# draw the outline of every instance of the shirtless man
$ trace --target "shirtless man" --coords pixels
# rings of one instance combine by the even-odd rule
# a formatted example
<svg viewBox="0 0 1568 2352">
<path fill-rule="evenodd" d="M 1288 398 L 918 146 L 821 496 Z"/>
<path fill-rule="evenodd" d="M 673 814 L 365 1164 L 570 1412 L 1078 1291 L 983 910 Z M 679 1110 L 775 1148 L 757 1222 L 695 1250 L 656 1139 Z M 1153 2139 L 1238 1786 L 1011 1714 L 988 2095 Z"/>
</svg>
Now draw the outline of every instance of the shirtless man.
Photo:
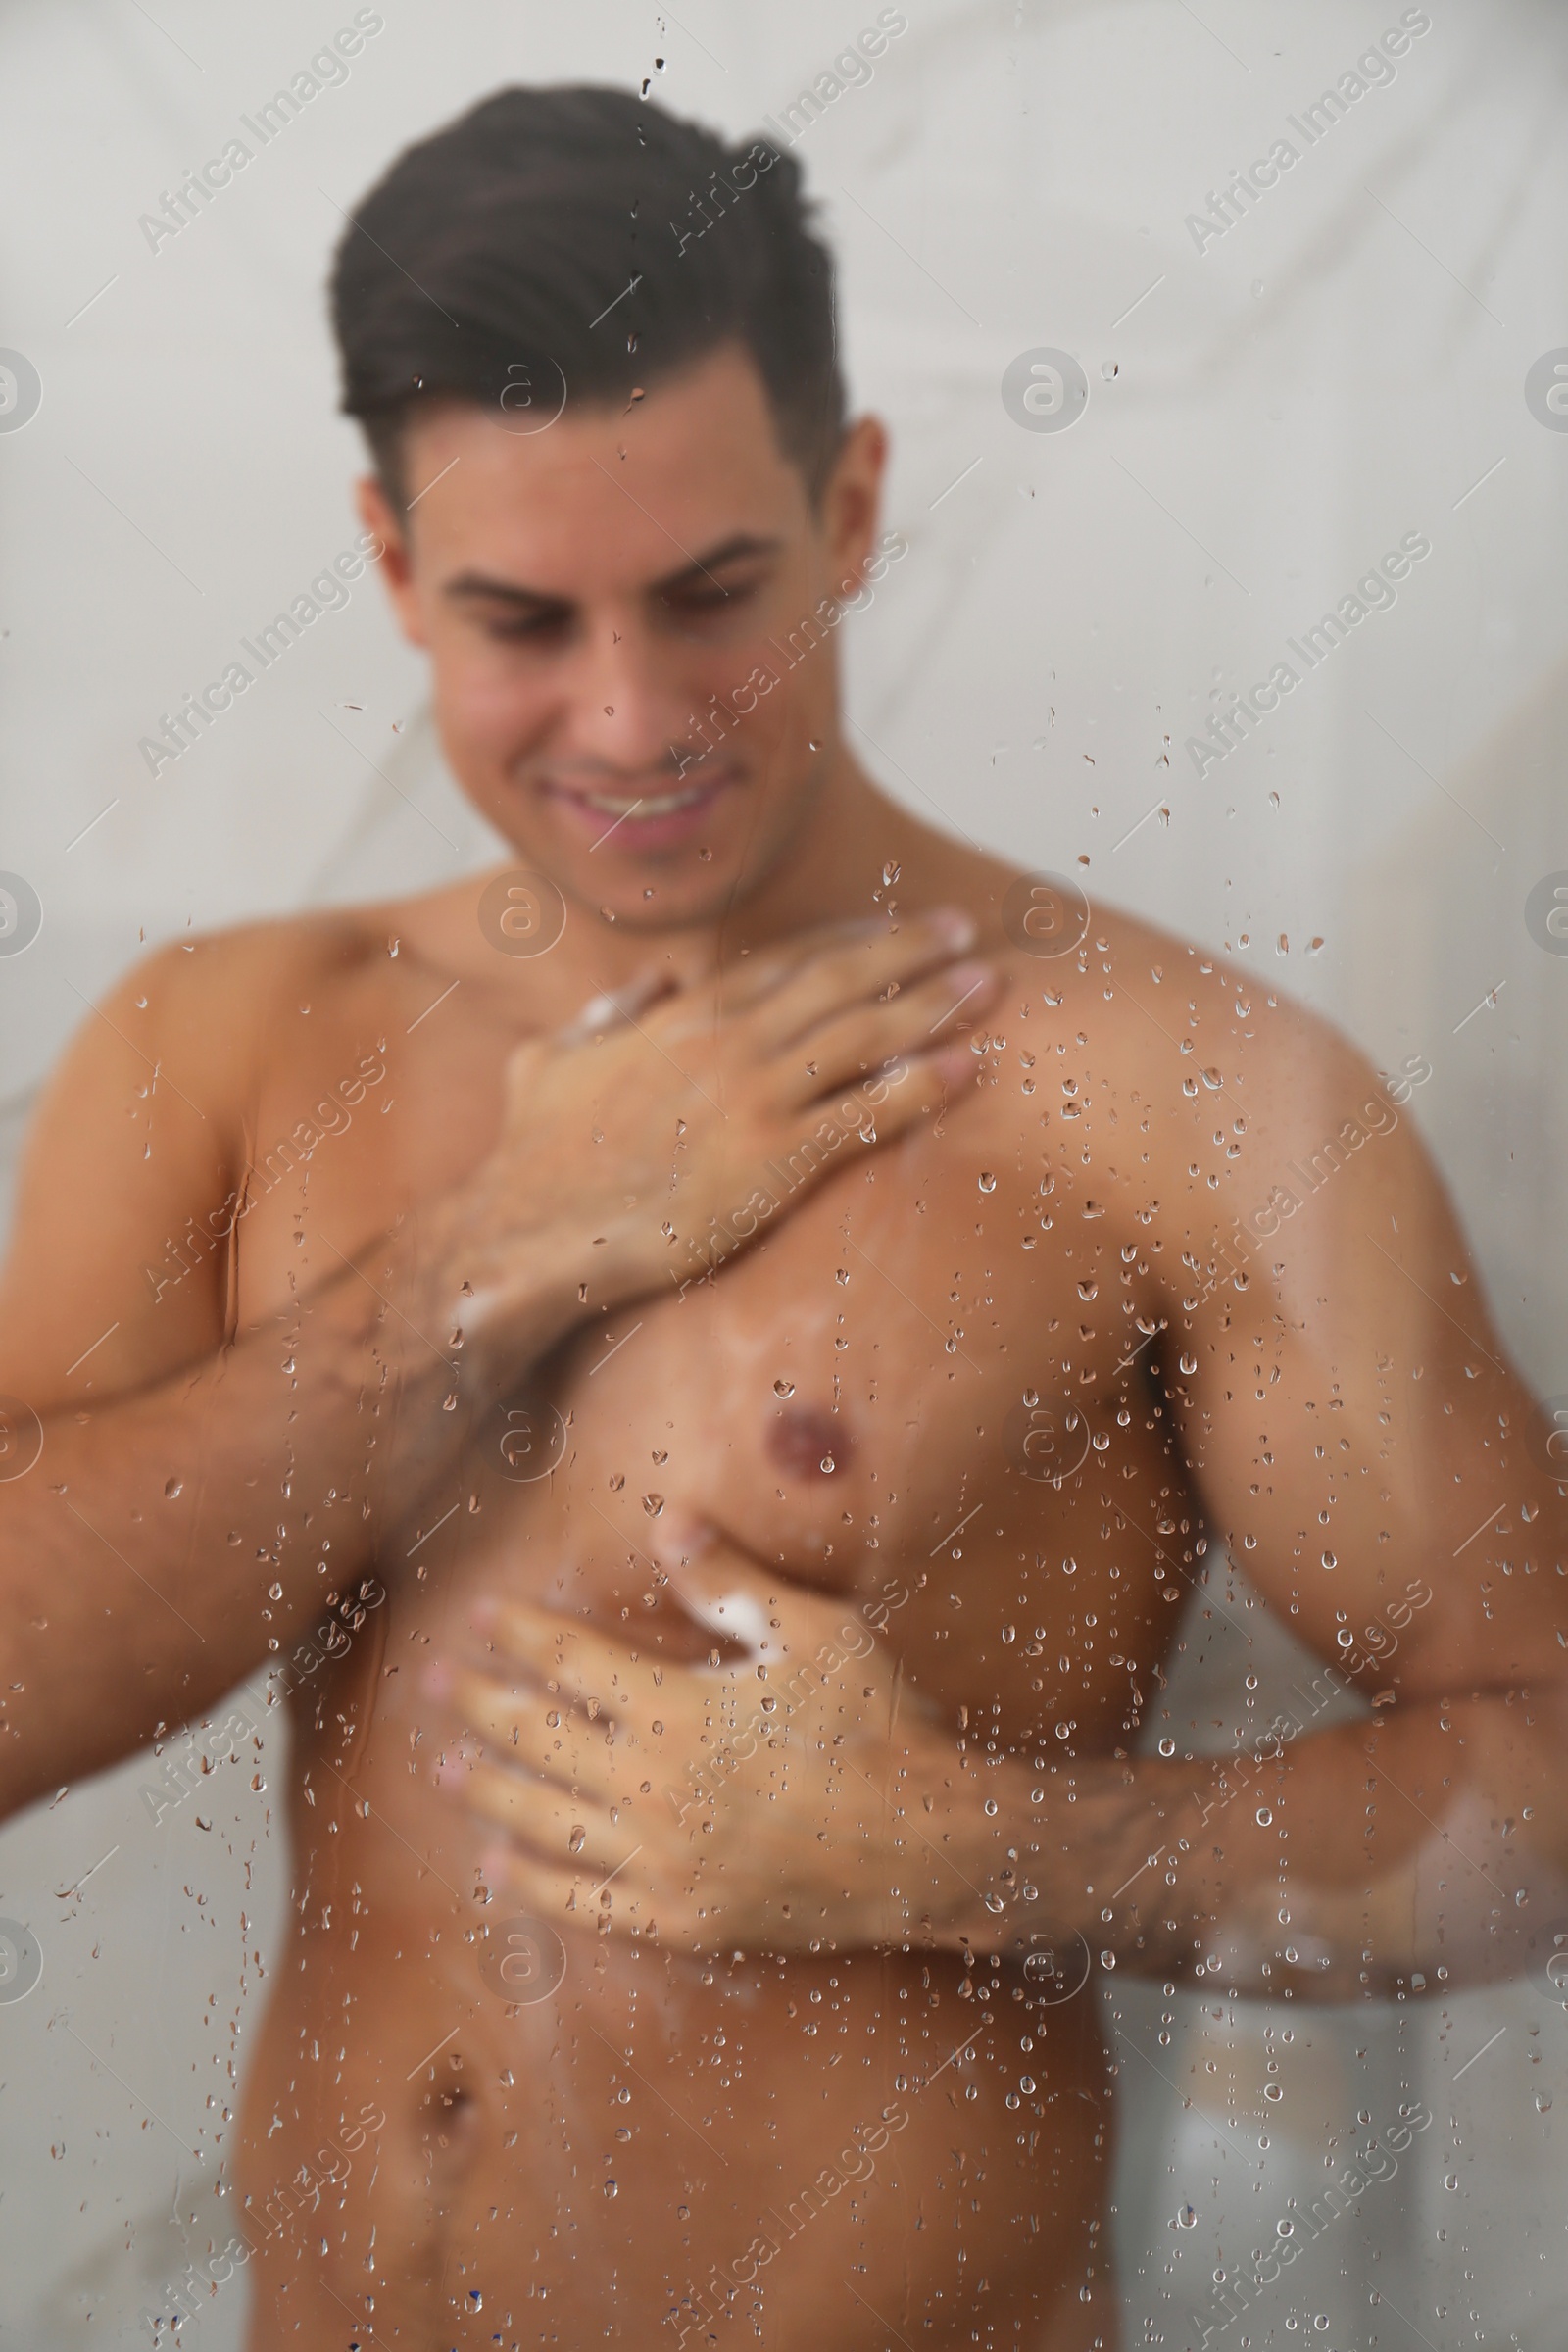
<svg viewBox="0 0 1568 2352">
<path fill-rule="evenodd" d="M 1396 1097 L 1344 1041 L 1240 970 L 958 846 L 886 798 L 845 743 L 833 623 L 895 555 L 876 513 L 886 435 L 839 412 L 827 260 L 803 227 L 792 168 L 610 93 L 508 93 L 401 162 L 347 237 L 336 291 L 349 395 L 379 460 L 361 501 L 404 632 L 427 650 L 447 758 L 518 863 L 421 898 L 217 935 L 153 956 L 76 1039 L 37 1121 L 0 1315 L 0 1385 L 39 1416 L 39 1469 L 0 1484 L 8 1592 L 0 1796 L 14 1809 L 195 1715 L 337 1611 L 336 1655 L 293 1676 L 293 1915 L 234 2148 L 235 2220 L 254 2289 L 254 2346 L 668 2345 L 1113 2347 L 1119 2332 L 1100 2223 L 1113 2118 L 1090 1969 L 1217 1970 L 1237 1988 L 1334 1998 L 1511 1965 L 1561 1883 L 1559 1497 L 1537 1410 L 1503 1359 L 1444 1197 Z M 1317 1652 L 1367 1683 L 1374 1718 L 1231 1760 L 1133 1753 L 1187 1591 L 1225 1545 Z"/>
</svg>

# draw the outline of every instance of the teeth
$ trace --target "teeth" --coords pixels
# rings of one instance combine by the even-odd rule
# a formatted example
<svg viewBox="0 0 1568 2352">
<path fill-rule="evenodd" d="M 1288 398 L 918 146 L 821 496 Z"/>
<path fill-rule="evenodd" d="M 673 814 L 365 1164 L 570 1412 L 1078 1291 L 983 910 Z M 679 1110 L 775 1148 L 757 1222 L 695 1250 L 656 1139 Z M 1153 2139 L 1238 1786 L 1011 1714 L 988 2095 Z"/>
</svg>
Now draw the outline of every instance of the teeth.
<svg viewBox="0 0 1568 2352">
<path fill-rule="evenodd" d="M 661 816 L 691 805 L 707 795 L 707 785 L 659 796 L 645 796 L 632 800 L 588 793 L 579 796 L 585 805 L 613 817 L 622 817 L 634 810 L 640 815 Z"/>
</svg>

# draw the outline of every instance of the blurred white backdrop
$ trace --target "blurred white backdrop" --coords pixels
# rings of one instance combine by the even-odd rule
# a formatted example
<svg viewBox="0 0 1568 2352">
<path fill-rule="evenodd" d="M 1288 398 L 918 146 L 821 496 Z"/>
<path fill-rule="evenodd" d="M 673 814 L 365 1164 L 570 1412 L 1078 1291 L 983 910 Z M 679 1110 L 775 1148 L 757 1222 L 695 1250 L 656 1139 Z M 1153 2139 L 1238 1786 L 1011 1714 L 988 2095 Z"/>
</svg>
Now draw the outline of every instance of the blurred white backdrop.
<svg viewBox="0 0 1568 2352">
<path fill-rule="evenodd" d="M 1088 888 L 1228 952 L 1339 1019 L 1384 1066 L 1420 1052 L 1435 1074 L 1411 1103 L 1448 1174 L 1510 1341 L 1544 1395 L 1568 1390 L 1568 1290 L 1556 1220 L 1568 1152 L 1568 965 L 1526 932 L 1526 894 L 1568 857 L 1558 767 L 1568 709 L 1568 432 L 1524 391 L 1532 365 L 1568 342 L 1567 20 L 1545 0 L 909 0 L 907 29 L 796 144 L 842 263 L 842 329 L 854 400 L 890 419 L 896 448 L 887 519 L 911 545 L 849 638 L 849 710 L 868 764 L 899 796 L 1025 865 L 1076 869 Z M 0 437 L 0 868 L 25 875 L 45 908 L 37 942 L 0 964 L 0 1147 L 11 1165 L 34 1089 L 92 1000 L 148 945 L 258 913 L 432 884 L 497 854 L 440 766 L 416 661 L 396 642 L 370 578 L 173 765 L 151 777 L 137 744 L 350 539 L 358 439 L 339 417 L 321 286 L 344 209 L 402 145 L 504 81 L 589 79 L 637 86 L 738 136 L 779 113 L 876 14 L 866 0 L 683 0 L 682 19 L 620 0 L 563 10 L 532 0 L 386 1 L 360 56 L 198 217 L 153 251 L 138 220 L 355 14 L 345 0 L 276 0 L 264 12 L 164 0 L 6 0 L 0 11 L 0 342 L 38 370 L 38 414 Z M 1551 2104 L 1568 2080 L 1568 2018 L 1544 1979 L 1433 2006 L 1295 2012 L 1104 1982 L 1123 2099 L 1117 2219 L 1131 2343 L 1199 2344 L 1221 2274 L 1365 2131 L 1419 2096 L 1436 2119 L 1392 2180 L 1216 2342 L 1559 2347 L 1568 2335 L 1567 2176 Z M 277 1944 L 288 1864 L 270 1791 L 232 1764 L 157 1825 L 137 1793 L 163 1767 L 143 1758 L 0 1834 L 0 1913 L 27 1922 L 45 1953 L 38 1989 L 0 2010 L 0 2344 L 126 2346 L 214 2226 L 232 2103 Z M 1170 1714 L 1222 1747 L 1248 1697 L 1267 1715 L 1300 1662 L 1239 1586 L 1225 1615 L 1196 1602 Z M 1432 550 L 1255 733 L 1200 776 L 1184 746 L 1408 532 Z M 1040 346 L 1074 355 L 1090 395 L 1069 431 L 1021 430 L 1000 392 L 1009 362 Z M 1429 27 L 1311 146 L 1287 127 L 1400 18 Z M 1222 236 L 1187 224 L 1281 135 L 1306 151 Z M 199 2323 L 202 2345 L 239 2344 L 245 2291 L 229 2286 Z M 1265 2041 L 1287 2095 L 1264 2107 Z"/>
</svg>

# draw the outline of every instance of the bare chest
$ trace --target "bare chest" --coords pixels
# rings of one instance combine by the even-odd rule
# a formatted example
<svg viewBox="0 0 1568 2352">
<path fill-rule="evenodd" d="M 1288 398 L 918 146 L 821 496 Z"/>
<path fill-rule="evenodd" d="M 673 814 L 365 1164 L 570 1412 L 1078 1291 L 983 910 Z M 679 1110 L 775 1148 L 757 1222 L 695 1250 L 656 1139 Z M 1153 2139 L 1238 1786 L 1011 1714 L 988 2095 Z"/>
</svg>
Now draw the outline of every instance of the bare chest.
<svg viewBox="0 0 1568 2352">
<path fill-rule="evenodd" d="M 478 1413 L 465 1481 L 475 1507 L 458 1511 L 391 1586 L 401 1631 L 437 1641 L 473 1591 L 507 1586 L 622 1631 L 660 1610 L 658 1565 L 674 1530 L 701 1521 L 788 1581 L 878 1605 L 889 1642 L 929 1702 L 956 1719 L 983 1707 L 1014 1741 L 1052 1737 L 1061 1722 L 1082 1741 L 1107 1742 L 1135 1720 L 1164 1630 L 1152 1499 L 1175 1514 L 1187 1506 L 1163 1423 L 1120 1361 L 1138 1341 L 1131 1275 L 1102 1222 L 1086 1221 L 1016 1104 L 979 1094 L 933 1128 L 829 1174 L 798 1204 L 787 1200 L 750 1247 L 707 1277 L 673 1261 L 667 1289 L 588 1326 L 515 1396 Z M 258 1108 L 260 1199 L 241 1231 L 242 1314 L 332 1271 L 362 1242 L 462 1176 L 494 1140 L 505 1035 L 471 1025 L 433 1040 L 438 1013 L 410 1034 L 400 1006 L 376 1028 L 323 1025 Z"/>
<path fill-rule="evenodd" d="M 870 1617 L 926 1701 L 958 1726 L 984 1712 L 1013 1745 L 1057 1737 L 1105 1745 L 1134 1727 L 1164 1628 L 1158 1551 L 1129 1530 L 1113 1482 L 1177 1495 L 1162 1422 L 1127 1412 L 1096 1359 L 1084 1382 L 1084 1307 L 1076 1266 L 1041 1225 L 1038 1199 L 1000 1177 L 983 1192 L 960 1139 L 920 1140 L 842 1172 L 723 1268 L 602 1319 L 563 1353 L 523 1398 L 495 1408 L 481 1438 L 483 1510 L 469 1520 L 452 1597 L 499 1582 L 640 1639 L 661 1640 L 660 1567 L 695 1523 L 710 1528 L 787 1584 L 835 1594 Z"/>
</svg>

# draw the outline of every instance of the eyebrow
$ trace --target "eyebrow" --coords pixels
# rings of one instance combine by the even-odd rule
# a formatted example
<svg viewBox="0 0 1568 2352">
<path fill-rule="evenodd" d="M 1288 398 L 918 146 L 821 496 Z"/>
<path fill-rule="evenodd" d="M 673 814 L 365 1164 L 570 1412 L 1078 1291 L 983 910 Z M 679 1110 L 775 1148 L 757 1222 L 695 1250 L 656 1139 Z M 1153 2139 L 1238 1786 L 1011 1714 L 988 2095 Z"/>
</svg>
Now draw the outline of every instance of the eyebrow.
<svg viewBox="0 0 1568 2352">
<path fill-rule="evenodd" d="M 646 593 L 663 596 L 713 570 L 742 561 L 777 554 L 783 545 L 781 538 L 739 532 L 705 552 L 698 558 L 651 583 Z M 478 598 L 532 612 L 563 612 L 570 609 L 572 600 L 468 570 L 445 584 L 442 593 L 451 598 Z"/>
</svg>

